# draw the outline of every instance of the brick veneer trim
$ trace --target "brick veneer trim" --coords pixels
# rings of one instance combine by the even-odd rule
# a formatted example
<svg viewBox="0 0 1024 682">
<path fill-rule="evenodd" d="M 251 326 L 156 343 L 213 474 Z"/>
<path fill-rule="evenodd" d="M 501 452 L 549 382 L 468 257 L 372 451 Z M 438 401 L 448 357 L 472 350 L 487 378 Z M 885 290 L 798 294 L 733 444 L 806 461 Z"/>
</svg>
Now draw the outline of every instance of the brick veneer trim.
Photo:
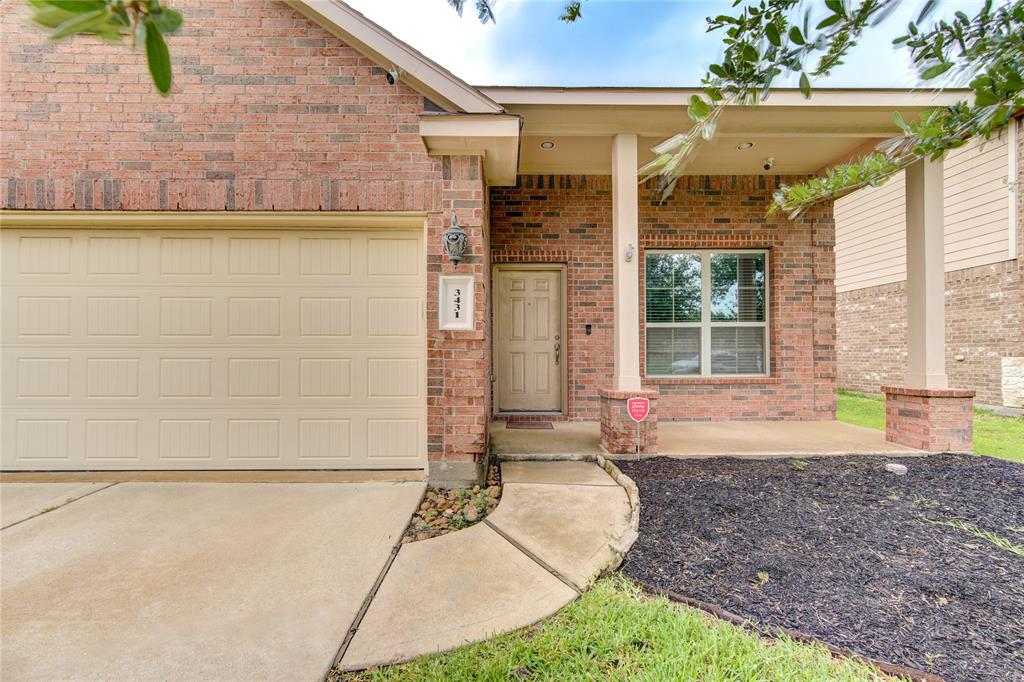
<svg viewBox="0 0 1024 682">
<path fill-rule="evenodd" d="M 891 386 L 891 391 L 886 392 L 886 440 L 892 442 L 930 452 L 971 452 L 973 448 L 973 399 L 969 395 L 939 396 L 922 394 L 927 392 L 920 389 L 903 389 Z"/>
<path fill-rule="evenodd" d="M 915 388 L 904 387 L 882 386 L 882 392 L 887 394 L 909 396 L 929 397 L 936 398 L 973 398 L 977 393 L 972 389 L 957 389 Z"/>
</svg>

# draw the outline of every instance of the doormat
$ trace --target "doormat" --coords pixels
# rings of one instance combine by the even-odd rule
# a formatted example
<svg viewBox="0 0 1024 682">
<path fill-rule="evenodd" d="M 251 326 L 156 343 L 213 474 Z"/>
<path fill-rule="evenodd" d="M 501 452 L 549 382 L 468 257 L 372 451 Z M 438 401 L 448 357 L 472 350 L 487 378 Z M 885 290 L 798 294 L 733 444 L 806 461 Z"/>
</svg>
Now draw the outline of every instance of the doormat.
<svg viewBox="0 0 1024 682">
<path fill-rule="evenodd" d="M 539 421 L 517 420 L 510 420 L 506 422 L 506 429 L 529 429 L 534 430 L 553 429 L 553 423 L 550 421 Z"/>
</svg>

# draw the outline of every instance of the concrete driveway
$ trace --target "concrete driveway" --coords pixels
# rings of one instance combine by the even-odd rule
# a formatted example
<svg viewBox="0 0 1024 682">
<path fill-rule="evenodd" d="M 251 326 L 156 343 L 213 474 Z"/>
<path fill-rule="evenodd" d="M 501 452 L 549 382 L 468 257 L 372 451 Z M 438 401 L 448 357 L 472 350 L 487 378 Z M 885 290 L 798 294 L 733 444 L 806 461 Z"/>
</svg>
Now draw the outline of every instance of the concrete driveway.
<svg viewBox="0 0 1024 682">
<path fill-rule="evenodd" d="M 0 599 L 0 677 L 8 680 L 99 679 L 262 679 L 321 680 L 422 495 L 425 483 L 130 483 L 114 484 L 0 483 L 0 568 L 2 588 Z"/>
</svg>

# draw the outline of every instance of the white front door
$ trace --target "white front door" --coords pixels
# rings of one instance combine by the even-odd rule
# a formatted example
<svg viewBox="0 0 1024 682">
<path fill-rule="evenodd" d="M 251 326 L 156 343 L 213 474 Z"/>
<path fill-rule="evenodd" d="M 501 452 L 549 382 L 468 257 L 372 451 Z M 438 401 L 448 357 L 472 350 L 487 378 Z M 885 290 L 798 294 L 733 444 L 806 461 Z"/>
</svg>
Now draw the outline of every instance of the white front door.
<svg viewBox="0 0 1024 682">
<path fill-rule="evenodd" d="M 558 411 L 562 409 L 562 368 L 565 362 L 564 341 L 562 337 L 562 272 L 560 268 L 544 269 L 503 267 L 495 272 L 495 341 L 496 395 L 498 411 Z"/>
</svg>

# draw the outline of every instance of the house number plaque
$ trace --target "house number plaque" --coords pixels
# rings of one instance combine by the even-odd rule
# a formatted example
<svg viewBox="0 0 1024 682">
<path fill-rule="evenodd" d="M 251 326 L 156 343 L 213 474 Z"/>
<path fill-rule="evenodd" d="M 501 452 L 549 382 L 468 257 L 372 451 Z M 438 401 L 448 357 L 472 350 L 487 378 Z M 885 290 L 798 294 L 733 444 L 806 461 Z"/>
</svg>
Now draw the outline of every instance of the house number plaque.
<svg viewBox="0 0 1024 682">
<path fill-rule="evenodd" d="M 474 330 L 474 276 L 442 275 L 439 281 L 439 297 L 440 301 L 439 318 L 439 330 Z"/>
</svg>

